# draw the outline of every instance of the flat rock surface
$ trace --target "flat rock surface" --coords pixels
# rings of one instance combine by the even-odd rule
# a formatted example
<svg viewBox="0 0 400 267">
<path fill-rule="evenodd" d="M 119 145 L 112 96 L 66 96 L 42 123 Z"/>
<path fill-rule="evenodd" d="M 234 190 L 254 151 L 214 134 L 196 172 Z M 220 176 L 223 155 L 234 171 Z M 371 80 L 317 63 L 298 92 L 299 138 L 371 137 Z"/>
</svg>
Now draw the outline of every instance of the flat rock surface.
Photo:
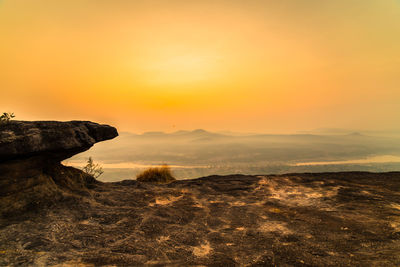
<svg viewBox="0 0 400 267">
<path fill-rule="evenodd" d="M 78 153 L 85 151 L 98 142 L 114 138 L 118 135 L 117 130 L 113 127 L 106 125 L 99 124 L 87 121 L 71 121 L 67 122 L 51 121 L 11 121 L 7 123 L 0 124 L 0 162 L 18 159 L 23 159 L 31 157 L 41 156 L 56 161 L 61 161 Z"/>
<path fill-rule="evenodd" d="M 72 198 L 35 212 L 28 212 L 19 217 L 3 218 L 0 222 L 0 265 L 39 265 L 73 264 L 129 266 L 135 265 L 202 266 L 400 266 L 400 173 L 349 173 L 298 174 L 257 176 L 234 175 L 228 176 L 215 176 L 175 182 L 167 185 L 157 185 L 128 181 L 95 185 L 91 191 L 92 197 Z"/>
</svg>

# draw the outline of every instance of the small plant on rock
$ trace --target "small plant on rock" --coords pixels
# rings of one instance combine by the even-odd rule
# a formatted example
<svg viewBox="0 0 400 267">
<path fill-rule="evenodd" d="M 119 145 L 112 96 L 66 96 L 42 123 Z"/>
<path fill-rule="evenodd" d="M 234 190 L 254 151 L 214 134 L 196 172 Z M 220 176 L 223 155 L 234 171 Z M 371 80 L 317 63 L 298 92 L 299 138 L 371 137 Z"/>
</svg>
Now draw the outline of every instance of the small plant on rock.
<svg viewBox="0 0 400 267">
<path fill-rule="evenodd" d="M 176 180 L 172 175 L 170 167 L 167 165 L 162 165 L 161 167 L 157 167 L 149 168 L 145 170 L 141 173 L 137 175 L 136 180 L 142 182 L 158 183 L 159 184 L 164 183 L 168 183 L 172 182 Z"/>
<path fill-rule="evenodd" d="M 88 174 L 95 178 L 98 178 L 101 174 L 102 176 L 103 172 L 102 168 L 99 164 L 95 164 L 92 159 L 93 158 L 89 157 L 87 163 L 87 164 L 84 168 L 83 166 L 83 171 Z"/>
<path fill-rule="evenodd" d="M 0 117 L 0 124 L 7 124 L 12 118 L 16 118 L 15 117 L 14 113 L 6 112 L 4 112 Z"/>
</svg>

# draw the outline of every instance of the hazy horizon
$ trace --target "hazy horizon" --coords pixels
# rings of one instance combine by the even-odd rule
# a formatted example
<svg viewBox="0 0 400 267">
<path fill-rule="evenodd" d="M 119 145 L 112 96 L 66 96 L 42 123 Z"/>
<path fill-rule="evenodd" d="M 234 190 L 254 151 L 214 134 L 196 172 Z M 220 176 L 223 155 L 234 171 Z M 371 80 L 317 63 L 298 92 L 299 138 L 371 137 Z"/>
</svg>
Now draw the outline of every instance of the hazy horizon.
<svg viewBox="0 0 400 267">
<path fill-rule="evenodd" d="M 303 134 L 324 135 L 339 135 L 354 134 L 377 135 L 383 135 L 387 134 L 392 135 L 400 135 L 400 129 L 395 128 L 383 129 L 379 130 L 367 129 L 360 130 L 360 129 L 330 128 L 318 128 L 306 130 L 300 130 L 284 132 L 285 131 L 262 131 L 258 132 L 232 131 L 228 129 L 220 130 L 214 130 L 214 131 L 204 128 L 193 128 L 191 129 L 184 129 L 162 130 L 140 131 L 136 132 L 130 131 L 119 131 L 120 135 L 122 133 L 141 135 L 157 133 L 168 134 L 172 134 L 182 132 L 189 132 L 202 131 L 227 135 L 245 135 L 243 136 L 252 135 L 299 135 Z"/>
<path fill-rule="evenodd" d="M 161 132 L 151 132 L 140 134 L 122 132 L 115 139 L 97 144 L 87 151 L 76 155 L 63 163 L 77 167 L 83 167 L 90 156 L 104 168 L 105 173 L 101 177 L 101 181 L 117 181 L 127 179 L 134 179 L 136 175 L 147 168 L 164 164 L 169 164 L 178 179 L 185 179 L 211 175 L 221 175 L 238 173 L 245 174 L 257 174 L 300 172 L 361 171 L 394 171 L 400 169 L 400 132 L 354 132 L 342 129 L 320 129 L 319 132 L 291 134 L 254 134 L 220 133 L 198 129 L 191 131 L 179 131 L 167 133 Z"/>
<path fill-rule="evenodd" d="M 104 164 L 129 164 L 124 166 L 146 166 L 165 162 L 185 170 L 180 176 L 194 176 L 208 173 L 309 171 L 348 170 L 350 165 L 339 164 L 353 161 L 352 170 L 391 170 L 399 167 L 397 163 L 389 165 L 380 161 L 398 160 L 400 128 L 396 123 L 400 117 L 400 1 L 348 0 L 326 1 L 315 0 L 253 1 L 170 0 L 127 1 L 67 0 L 52 1 L 4 0 L 0 2 L 0 64 L 1 112 L 14 112 L 17 120 L 85 120 L 115 126 L 121 134 L 118 138 L 97 145 L 72 159 L 82 162 L 90 155 Z M 298 165 L 307 162 L 322 163 L 326 161 L 340 163 L 332 167 Z M 364 161 L 377 161 L 371 167 Z"/>
</svg>

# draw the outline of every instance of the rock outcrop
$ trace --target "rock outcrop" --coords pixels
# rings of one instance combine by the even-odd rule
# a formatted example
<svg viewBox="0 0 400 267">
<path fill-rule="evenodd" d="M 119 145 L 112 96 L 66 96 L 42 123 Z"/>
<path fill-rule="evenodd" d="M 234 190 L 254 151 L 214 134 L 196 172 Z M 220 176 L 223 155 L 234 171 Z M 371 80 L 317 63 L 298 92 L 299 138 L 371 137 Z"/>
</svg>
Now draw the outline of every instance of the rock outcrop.
<svg viewBox="0 0 400 267">
<path fill-rule="evenodd" d="M 400 266 L 400 173 L 366 173 L 348 172 L 344 173 L 299 174 L 255 176 L 245 175 L 213 176 L 190 180 L 182 180 L 167 184 L 152 184 L 129 180 L 116 183 L 97 183 L 90 190 L 92 197 L 81 200 L 67 199 L 49 208 L 40 209 L 34 214 L 25 214 L 14 220 L 0 220 L 0 266 L 255 266 Z"/>
<path fill-rule="evenodd" d="M 19 212 L 52 202 L 65 196 L 65 192 L 76 192 L 88 194 L 87 187 L 96 182 L 94 178 L 76 169 L 64 166 L 59 162 L 76 154 L 87 150 L 98 142 L 114 138 L 119 134 L 114 127 L 86 121 L 59 122 L 55 121 L 10 121 L 9 123 L 0 125 L 0 215 Z"/>
<path fill-rule="evenodd" d="M 61 161 L 81 152 L 86 151 L 96 143 L 102 141 L 114 138 L 118 135 L 117 130 L 113 127 L 106 125 L 102 125 L 87 121 L 72 121 L 68 122 L 48 121 L 10 121 L 9 123 L 0 125 L 0 162 L 16 159 L 23 159 L 38 156 L 45 159 L 53 161 Z"/>
</svg>

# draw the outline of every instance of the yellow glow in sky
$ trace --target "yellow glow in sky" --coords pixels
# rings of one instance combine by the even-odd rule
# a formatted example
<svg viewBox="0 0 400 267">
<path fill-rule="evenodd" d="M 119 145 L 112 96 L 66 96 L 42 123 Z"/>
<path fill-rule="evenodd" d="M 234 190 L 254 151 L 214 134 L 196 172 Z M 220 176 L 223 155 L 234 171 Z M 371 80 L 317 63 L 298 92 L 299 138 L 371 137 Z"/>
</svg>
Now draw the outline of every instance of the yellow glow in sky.
<svg viewBox="0 0 400 267">
<path fill-rule="evenodd" d="M 189 0 L 154 1 L 42 0 L 2 0 L 0 4 L 0 111 L 14 111 L 18 119 L 35 120 L 91 120 L 115 125 L 122 131 L 142 131 L 204 128 L 211 130 L 222 130 L 268 132 L 289 132 L 324 127 L 379 130 L 397 128 L 400 115 L 400 2 L 393 0 L 340 0 L 336 1 L 304 0 L 267 1 Z"/>
<path fill-rule="evenodd" d="M 149 84 L 162 86 L 174 86 L 178 89 L 183 89 L 181 87 L 188 84 L 193 84 L 202 82 L 213 79 L 214 74 L 218 71 L 218 67 L 215 58 L 210 55 L 195 52 L 189 53 L 182 52 L 177 49 L 171 50 L 164 52 L 156 58 L 148 59 L 148 61 L 143 63 L 143 71 L 148 75 L 146 81 Z"/>
</svg>

